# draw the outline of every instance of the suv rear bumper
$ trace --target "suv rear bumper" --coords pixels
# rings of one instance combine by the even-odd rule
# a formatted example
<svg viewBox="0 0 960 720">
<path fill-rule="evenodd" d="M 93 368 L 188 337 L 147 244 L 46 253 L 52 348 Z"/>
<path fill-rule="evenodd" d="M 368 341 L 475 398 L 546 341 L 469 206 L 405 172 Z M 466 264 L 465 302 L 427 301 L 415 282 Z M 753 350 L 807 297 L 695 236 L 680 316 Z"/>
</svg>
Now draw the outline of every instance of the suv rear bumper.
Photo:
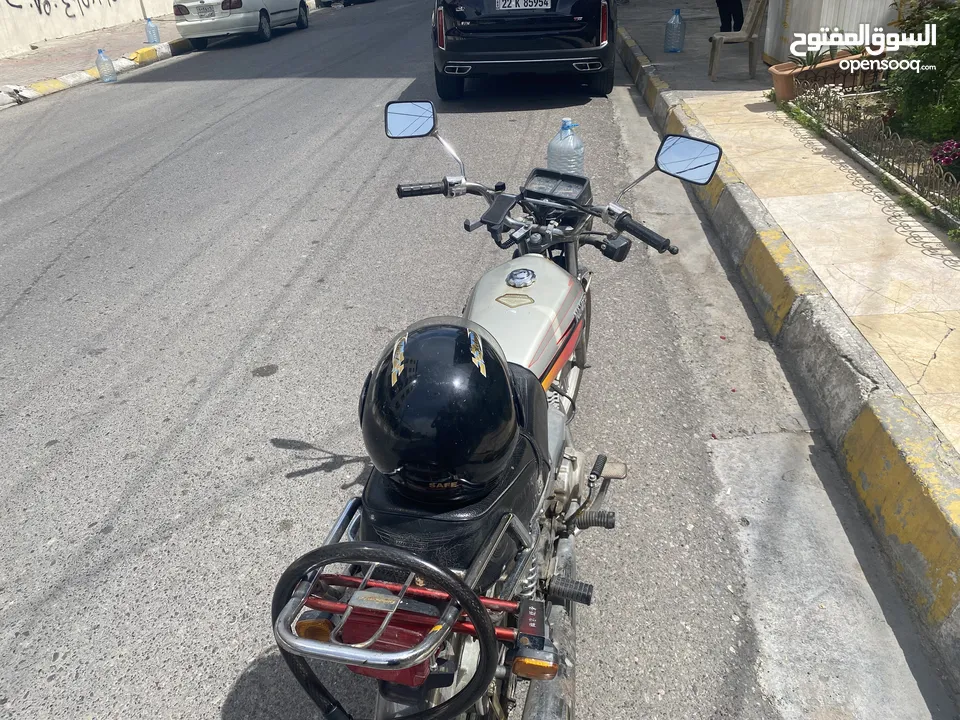
<svg viewBox="0 0 960 720">
<path fill-rule="evenodd" d="M 603 47 L 583 48 L 571 51 L 539 51 L 500 53 L 460 53 L 434 48 L 434 63 L 437 70 L 444 74 L 463 77 L 485 75 L 500 75 L 516 73 L 549 74 L 561 73 L 590 74 L 607 70 L 613 66 L 615 59 L 613 42 Z"/>
</svg>

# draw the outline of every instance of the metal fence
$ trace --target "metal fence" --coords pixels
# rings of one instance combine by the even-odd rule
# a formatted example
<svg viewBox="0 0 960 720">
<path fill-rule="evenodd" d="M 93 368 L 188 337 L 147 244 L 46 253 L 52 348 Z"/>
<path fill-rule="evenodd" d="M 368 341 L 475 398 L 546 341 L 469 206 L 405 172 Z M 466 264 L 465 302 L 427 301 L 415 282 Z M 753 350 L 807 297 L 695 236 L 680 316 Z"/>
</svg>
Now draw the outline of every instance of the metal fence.
<svg viewBox="0 0 960 720">
<path fill-rule="evenodd" d="M 797 81 L 796 105 L 837 134 L 885 170 L 911 187 L 920 195 L 955 218 L 960 217 L 960 179 L 931 158 L 933 144 L 902 137 L 888 127 L 883 116 L 885 105 L 882 101 L 885 79 L 882 73 L 847 73 L 848 78 L 842 80 L 837 73 L 825 70 L 823 75 Z"/>
</svg>

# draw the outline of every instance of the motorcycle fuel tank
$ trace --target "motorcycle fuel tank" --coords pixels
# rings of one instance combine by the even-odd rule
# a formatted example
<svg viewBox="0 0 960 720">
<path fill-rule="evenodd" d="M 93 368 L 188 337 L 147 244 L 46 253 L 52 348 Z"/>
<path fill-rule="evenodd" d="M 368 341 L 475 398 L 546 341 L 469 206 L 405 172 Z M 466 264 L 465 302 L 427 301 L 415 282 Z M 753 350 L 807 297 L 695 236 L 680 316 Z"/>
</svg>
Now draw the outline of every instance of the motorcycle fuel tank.
<svg viewBox="0 0 960 720">
<path fill-rule="evenodd" d="M 465 317 L 477 323 L 495 336 L 509 361 L 528 368 L 542 381 L 548 378 L 563 353 L 569 355 L 579 336 L 586 299 L 583 288 L 577 281 L 554 262 L 540 255 L 528 254 L 511 260 L 486 272 L 475 287 L 465 309 Z"/>
</svg>

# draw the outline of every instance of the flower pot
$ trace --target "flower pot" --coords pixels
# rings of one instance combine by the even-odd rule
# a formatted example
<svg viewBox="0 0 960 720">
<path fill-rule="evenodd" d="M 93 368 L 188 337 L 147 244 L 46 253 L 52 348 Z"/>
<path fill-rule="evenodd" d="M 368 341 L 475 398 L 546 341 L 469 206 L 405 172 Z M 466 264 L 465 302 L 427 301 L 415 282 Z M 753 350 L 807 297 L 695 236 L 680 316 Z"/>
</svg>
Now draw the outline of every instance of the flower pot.
<svg viewBox="0 0 960 720">
<path fill-rule="evenodd" d="M 871 56 L 865 53 L 854 56 L 845 50 L 840 50 L 835 58 L 823 61 L 812 67 L 807 66 L 799 67 L 793 62 L 779 63 L 768 68 L 773 80 L 777 101 L 788 101 L 794 99 L 796 95 L 796 81 L 815 77 L 818 71 L 836 67 L 844 60 L 855 60 L 863 58 L 881 59 L 885 53 L 875 56 Z"/>
</svg>

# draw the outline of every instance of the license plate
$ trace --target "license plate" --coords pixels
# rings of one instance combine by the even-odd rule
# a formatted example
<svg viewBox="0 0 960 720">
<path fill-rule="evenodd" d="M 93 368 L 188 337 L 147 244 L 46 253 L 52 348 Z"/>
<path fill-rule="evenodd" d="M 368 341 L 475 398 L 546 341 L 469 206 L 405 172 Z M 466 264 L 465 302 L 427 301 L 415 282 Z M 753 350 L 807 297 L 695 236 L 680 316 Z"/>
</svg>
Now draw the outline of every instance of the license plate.
<svg viewBox="0 0 960 720">
<path fill-rule="evenodd" d="M 211 5 L 199 5 L 197 9 L 198 16 L 202 18 L 207 18 L 215 16 L 215 8 Z"/>
<path fill-rule="evenodd" d="M 496 0 L 496 10 L 518 10 L 551 9 L 551 0 Z"/>
</svg>

